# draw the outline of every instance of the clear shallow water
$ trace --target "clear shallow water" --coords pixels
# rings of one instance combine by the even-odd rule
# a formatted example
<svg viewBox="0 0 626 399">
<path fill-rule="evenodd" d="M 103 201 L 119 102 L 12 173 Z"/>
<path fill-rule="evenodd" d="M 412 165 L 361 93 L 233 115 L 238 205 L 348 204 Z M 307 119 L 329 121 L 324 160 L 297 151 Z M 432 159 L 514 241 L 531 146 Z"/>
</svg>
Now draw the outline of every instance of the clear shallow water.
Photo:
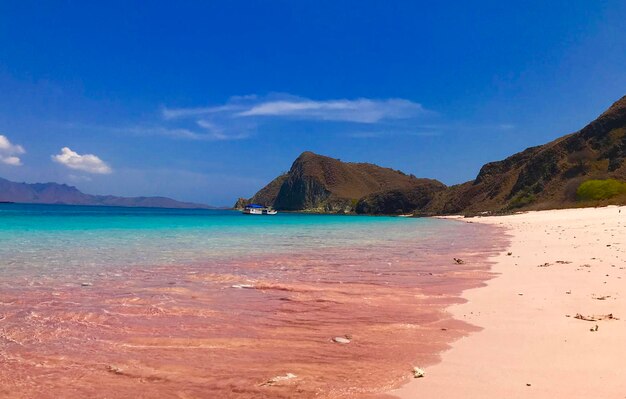
<svg viewBox="0 0 626 399">
<path fill-rule="evenodd" d="M 282 213 L 272 217 L 255 217 L 234 211 L 216 210 L 191 210 L 10 204 L 0 204 L 0 252 L 2 256 L 1 273 L 28 271 L 52 274 L 75 269 L 82 271 L 104 267 L 138 265 L 158 265 L 204 261 L 208 258 L 220 258 L 250 254 L 262 254 L 359 245 L 384 245 L 395 240 L 428 236 L 434 234 L 445 224 L 438 220 L 397 218 L 294 214 Z"/>
<path fill-rule="evenodd" d="M 267 217 L 242 215 L 238 212 L 0 204 L 0 396 L 27 397 L 136 397 L 139 383 L 144 397 L 228 398 L 349 397 L 373 397 L 409 378 L 412 365 L 433 363 L 450 341 L 472 330 L 471 326 L 450 319 L 442 309 L 458 301 L 461 290 L 480 285 L 489 275 L 487 257 L 505 245 L 498 231 L 488 227 L 430 219 L 282 214 Z M 267 384 L 269 379 L 291 372 L 298 377 Z M 332 343 L 332 337 L 348 335 L 352 341 L 346 345 Z M 467 260 L 462 266 L 452 262 L 453 255 Z M 243 283 L 252 288 L 234 288 Z"/>
</svg>

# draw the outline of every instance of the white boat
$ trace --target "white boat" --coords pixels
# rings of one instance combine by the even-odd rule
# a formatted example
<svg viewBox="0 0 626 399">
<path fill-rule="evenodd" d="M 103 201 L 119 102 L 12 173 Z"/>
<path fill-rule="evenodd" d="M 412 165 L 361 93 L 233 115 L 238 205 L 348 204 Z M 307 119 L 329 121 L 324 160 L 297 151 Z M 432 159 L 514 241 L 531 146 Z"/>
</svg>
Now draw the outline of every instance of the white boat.
<svg viewBox="0 0 626 399">
<path fill-rule="evenodd" d="M 274 215 L 278 212 L 270 207 L 267 207 L 257 204 L 250 204 L 246 206 L 245 207 L 242 212 L 243 214 L 256 215 Z"/>
</svg>

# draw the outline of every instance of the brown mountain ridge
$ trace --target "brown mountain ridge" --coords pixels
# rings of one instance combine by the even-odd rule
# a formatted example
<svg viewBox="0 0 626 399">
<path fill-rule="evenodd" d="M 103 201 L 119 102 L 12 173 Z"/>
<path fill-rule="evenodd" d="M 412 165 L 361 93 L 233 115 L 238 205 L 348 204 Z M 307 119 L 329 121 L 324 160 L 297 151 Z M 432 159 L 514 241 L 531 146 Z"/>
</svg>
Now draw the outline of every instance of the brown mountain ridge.
<svg viewBox="0 0 626 399">
<path fill-rule="evenodd" d="M 499 212 L 521 209 L 542 209 L 578 206 L 576 192 L 582 182 L 592 179 L 607 179 L 626 180 L 626 95 L 601 115 L 578 132 L 564 136 L 546 144 L 529 148 L 500 161 L 484 164 L 475 180 L 449 187 L 436 180 L 419 178 L 391 169 L 368 163 L 349 163 L 308 152 L 301 154 L 294 162 L 289 172 L 276 178 L 249 200 L 240 199 L 235 206 L 239 207 L 251 202 L 272 206 L 279 210 L 345 213 L 389 214 L 412 213 L 427 215 L 460 213 Z"/>
<path fill-rule="evenodd" d="M 240 207 L 248 203 L 260 203 L 280 210 L 341 213 L 354 212 L 359 206 L 370 211 L 361 201 L 375 201 L 371 196 L 379 193 L 397 191 L 416 193 L 416 197 L 431 199 L 435 192 L 445 190 L 446 186 L 442 183 L 431 179 L 420 179 L 402 172 L 368 163 L 351 163 L 313 153 L 308 151 L 301 154 L 293 163 L 289 172 L 276 178 L 251 198 L 238 200 L 236 207 Z M 408 205 L 393 210 L 389 213 L 400 213 L 414 210 L 416 206 Z"/>
</svg>

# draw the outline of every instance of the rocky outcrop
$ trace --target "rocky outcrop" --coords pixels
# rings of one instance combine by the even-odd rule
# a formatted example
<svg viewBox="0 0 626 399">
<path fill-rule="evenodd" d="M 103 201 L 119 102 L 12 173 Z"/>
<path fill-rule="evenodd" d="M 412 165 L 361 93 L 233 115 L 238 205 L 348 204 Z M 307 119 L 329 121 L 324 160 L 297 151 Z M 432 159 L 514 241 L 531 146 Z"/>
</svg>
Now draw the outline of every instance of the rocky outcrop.
<svg viewBox="0 0 626 399">
<path fill-rule="evenodd" d="M 241 197 L 239 198 L 238 198 L 233 208 L 234 209 L 238 210 L 242 210 L 245 206 L 253 202 L 249 201 L 251 200 Z"/>
<path fill-rule="evenodd" d="M 386 192 L 390 190 L 401 190 L 417 188 L 425 185 L 426 180 L 407 175 L 399 171 L 367 163 L 349 163 L 310 152 L 303 152 L 293 163 L 288 173 L 281 175 L 261 190 L 250 199 L 245 201 L 271 206 L 280 210 L 341 213 L 354 212 L 359 201 L 365 197 L 373 194 Z M 369 201 L 371 209 L 377 207 L 378 203 L 373 200 Z M 445 187 L 442 183 L 435 182 L 439 185 Z M 238 200 L 238 205 L 245 203 Z M 435 181 L 427 180 L 429 184 Z M 385 213 L 380 210 L 376 213 Z"/>
<path fill-rule="evenodd" d="M 273 180 L 267 185 L 254 195 L 250 200 L 251 203 L 255 203 L 272 206 L 274 203 L 281 189 L 281 187 L 289 175 L 285 173 L 285 174 L 279 176 Z"/>
<path fill-rule="evenodd" d="M 418 179 L 414 186 L 406 188 L 402 188 L 394 189 L 372 194 L 364 197 L 359 200 L 354 211 L 361 214 L 408 214 L 421 211 L 434 198 L 435 194 L 446 190 L 446 186 L 437 180 L 425 179 Z"/>
<path fill-rule="evenodd" d="M 266 206 L 274 206 L 277 197 L 282 185 L 287 177 L 287 173 L 279 176 L 273 180 L 268 184 L 260 190 L 252 197 L 248 199 L 244 198 L 238 198 L 238 199 L 234 206 L 234 209 L 243 209 L 246 205 L 254 203 Z"/>
</svg>

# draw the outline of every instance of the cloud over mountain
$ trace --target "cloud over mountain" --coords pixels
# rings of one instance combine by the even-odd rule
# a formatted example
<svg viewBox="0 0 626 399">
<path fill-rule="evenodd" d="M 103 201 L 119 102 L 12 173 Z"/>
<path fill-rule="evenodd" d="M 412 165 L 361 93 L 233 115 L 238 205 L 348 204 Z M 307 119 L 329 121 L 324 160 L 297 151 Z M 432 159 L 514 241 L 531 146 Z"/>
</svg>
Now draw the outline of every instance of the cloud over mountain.
<svg viewBox="0 0 626 399">
<path fill-rule="evenodd" d="M 12 144 L 6 136 L 0 134 L 0 162 L 5 164 L 14 166 L 18 166 L 22 165 L 21 159 L 17 156 L 25 153 L 24 148 L 20 145 Z"/>
<path fill-rule="evenodd" d="M 60 154 L 54 155 L 52 156 L 52 160 L 69 168 L 95 174 L 108 174 L 112 173 L 112 168 L 94 154 L 87 154 L 81 155 L 67 147 L 63 147 Z"/>
</svg>

